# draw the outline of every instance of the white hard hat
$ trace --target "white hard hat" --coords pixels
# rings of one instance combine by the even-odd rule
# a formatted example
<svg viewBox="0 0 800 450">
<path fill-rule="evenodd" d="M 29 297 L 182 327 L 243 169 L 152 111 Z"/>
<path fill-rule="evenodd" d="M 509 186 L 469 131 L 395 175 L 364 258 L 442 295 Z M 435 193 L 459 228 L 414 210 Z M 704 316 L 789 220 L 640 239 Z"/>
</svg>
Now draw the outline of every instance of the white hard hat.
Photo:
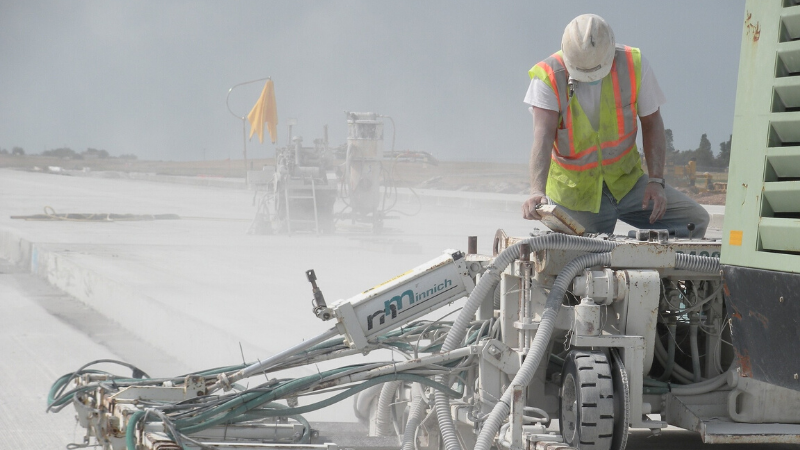
<svg viewBox="0 0 800 450">
<path fill-rule="evenodd" d="M 615 37 L 612 29 L 602 17 L 592 14 L 585 14 L 577 17 L 570 22 L 565 29 L 562 39 L 562 49 L 564 62 L 571 77 L 580 82 L 590 82 L 602 79 L 610 72 L 613 63 L 615 52 Z"/>
</svg>

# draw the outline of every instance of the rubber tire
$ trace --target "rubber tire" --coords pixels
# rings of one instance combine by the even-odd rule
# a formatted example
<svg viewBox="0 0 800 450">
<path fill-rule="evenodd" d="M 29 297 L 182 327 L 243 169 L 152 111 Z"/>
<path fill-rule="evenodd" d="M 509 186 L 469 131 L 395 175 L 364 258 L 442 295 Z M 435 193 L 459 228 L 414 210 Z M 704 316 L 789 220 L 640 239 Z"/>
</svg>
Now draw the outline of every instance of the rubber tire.
<svg viewBox="0 0 800 450">
<path fill-rule="evenodd" d="M 610 363 L 606 355 L 598 351 L 571 351 L 566 359 L 562 376 L 561 398 L 559 416 L 559 428 L 566 444 L 580 450 L 607 450 L 611 448 L 614 431 L 614 415 L 615 409 L 614 386 Z"/>
<path fill-rule="evenodd" d="M 611 348 L 611 361 L 615 398 L 615 411 L 614 415 L 615 421 L 611 450 L 625 450 L 627 444 L 629 432 L 630 412 L 630 399 L 629 384 L 625 367 L 621 357 L 617 348 Z"/>
</svg>

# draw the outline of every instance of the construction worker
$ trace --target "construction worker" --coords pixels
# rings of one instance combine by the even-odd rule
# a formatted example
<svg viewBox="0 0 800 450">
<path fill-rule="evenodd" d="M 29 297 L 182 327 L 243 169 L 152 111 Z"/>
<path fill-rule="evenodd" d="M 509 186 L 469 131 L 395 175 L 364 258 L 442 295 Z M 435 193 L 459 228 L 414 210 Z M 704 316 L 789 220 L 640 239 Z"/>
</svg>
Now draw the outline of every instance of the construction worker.
<svg viewBox="0 0 800 450">
<path fill-rule="evenodd" d="M 563 34 L 561 50 L 535 65 L 529 72 L 531 81 L 525 100 L 533 114 L 534 137 L 530 160 L 531 196 L 522 206 L 523 218 L 538 221 L 537 205 L 550 203 L 560 205 L 590 233 L 613 233 L 618 219 L 638 228 L 667 229 L 676 236 L 703 237 L 710 218 L 705 209 L 690 198 L 664 182 L 666 139 L 660 110 L 665 98 L 649 65 L 638 49 L 616 44 L 612 28 L 598 15 L 586 14 L 577 17 L 568 24 Z M 643 149 L 649 175 L 645 175 L 635 141 L 638 129 L 637 114 L 642 127 Z"/>
</svg>

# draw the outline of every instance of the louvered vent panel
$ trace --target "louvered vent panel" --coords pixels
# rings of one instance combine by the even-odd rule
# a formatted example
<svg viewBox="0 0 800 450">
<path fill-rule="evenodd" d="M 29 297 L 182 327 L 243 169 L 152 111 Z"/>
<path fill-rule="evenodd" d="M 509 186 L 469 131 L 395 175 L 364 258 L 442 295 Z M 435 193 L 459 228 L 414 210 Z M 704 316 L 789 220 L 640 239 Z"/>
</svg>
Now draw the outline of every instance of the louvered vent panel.
<svg viewBox="0 0 800 450">
<path fill-rule="evenodd" d="M 775 76 L 764 173 L 764 184 L 762 193 L 761 216 L 758 227 L 758 251 L 794 254 L 800 254 L 800 7 L 791 2 L 787 2 L 781 17 L 779 40 L 777 51 Z"/>
</svg>

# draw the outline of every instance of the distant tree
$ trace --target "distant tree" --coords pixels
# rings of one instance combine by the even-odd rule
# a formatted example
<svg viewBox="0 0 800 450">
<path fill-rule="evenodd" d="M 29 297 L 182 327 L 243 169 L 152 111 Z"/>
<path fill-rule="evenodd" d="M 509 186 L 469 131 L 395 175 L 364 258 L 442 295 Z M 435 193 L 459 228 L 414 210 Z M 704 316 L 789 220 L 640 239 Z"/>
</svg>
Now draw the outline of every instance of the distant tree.
<svg viewBox="0 0 800 450">
<path fill-rule="evenodd" d="M 61 158 L 77 159 L 79 155 L 73 150 L 67 147 L 63 147 L 61 148 L 54 149 L 43 151 L 41 155 L 46 156 Z"/>
<path fill-rule="evenodd" d="M 715 165 L 714 156 L 711 150 L 711 144 L 707 137 L 707 134 L 704 133 L 701 138 L 698 148 L 696 149 L 694 157 L 696 158 L 697 165 L 701 167 L 710 167 Z"/>
<path fill-rule="evenodd" d="M 666 144 L 666 148 L 667 152 L 672 153 L 676 151 L 674 147 L 674 140 L 673 133 L 671 129 L 666 129 L 665 132 Z"/>
<path fill-rule="evenodd" d="M 25 152 L 23 148 L 19 147 L 13 147 L 12 152 L 11 154 L 17 156 L 24 156 L 25 154 Z"/>
<path fill-rule="evenodd" d="M 0 154 L 5 155 L 9 154 L 8 150 L 3 148 L 0 148 Z"/>
<path fill-rule="evenodd" d="M 90 156 L 98 158 L 108 158 L 109 156 L 108 152 L 105 150 L 100 150 L 92 148 L 86 148 L 88 149 L 81 154 L 85 156 Z"/>
<path fill-rule="evenodd" d="M 717 164 L 719 167 L 726 168 L 729 166 L 730 160 L 730 156 L 732 141 L 732 135 L 730 135 L 729 140 L 725 142 L 719 143 L 720 149 L 719 153 L 716 158 Z"/>
<path fill-rule="evenodd" d="M 679 153 L 674 147 L 674 140 L 673 133 L 671 129 L 666 129 L 665 132 L 666 148 L 665 157 L 667 164 L 677 164 L 680 157 Z"/>
<path fill-rule="evenodd" d="M 138 159 L 137 158 L 137 156 L 133 154 L 124 154 L 119 156 L 119 159 L 134 160 Z"/>
</svg>

